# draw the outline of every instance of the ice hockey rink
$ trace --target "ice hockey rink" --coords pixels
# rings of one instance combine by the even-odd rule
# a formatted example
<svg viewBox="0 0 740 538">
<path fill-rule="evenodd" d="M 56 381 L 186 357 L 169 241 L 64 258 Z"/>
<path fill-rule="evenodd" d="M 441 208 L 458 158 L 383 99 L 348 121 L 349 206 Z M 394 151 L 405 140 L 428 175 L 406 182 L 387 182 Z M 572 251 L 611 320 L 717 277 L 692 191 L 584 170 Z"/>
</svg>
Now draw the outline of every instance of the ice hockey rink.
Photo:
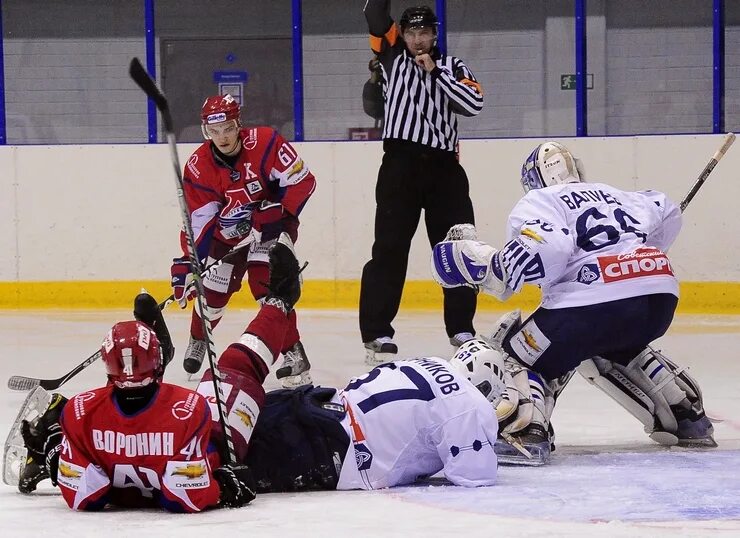
<svg viewBox="0 0 740 538">
<path fill-rule="evenodd" d="M 549 466 L 537 468 L 501 467 L 496 487 L 469 489 L 445 485 L 439 478 L 415 486 L 368 492 L 327 492 L 261 495 L 249 506 L 235 510 L 217 510 L 195 515 L 174 515 L 156 511 L 106 510 L 102 515 L 70 512 L 56 489 L 44 484 L 35 495 L 23 496 L 10 486 L 0 486 L 0 537 L 73 536 L 77 538 L 104 536 L 271 536 L 292 537 L 346 535 L 355 537 L 430 536 L 546 536 L 632 537 L 639 536 L 740 536 L 740 364 L 736 358 L 740 340 L 740 317 L 681 315 L 657 346 L 678 363 L 688 367 L 703 389 L 707 413 L 715 419 L 716 450 L 663 449 L 648 439 L 638 421 L 576 375 L 559 401 L 553 417 L 557 448 Z M 127 311 L 0 311 L 2 386 L 0 390 L 0 429 L 5 437 L 26 394 L 6 389 L 7 377 L 17 374 L 47 378 L 58 378 L 95 351 L 105 332 L 116 321 L 130 318 Z M 322 385 L 343 387 L 349 378 L 366 370 L 358 337 L 356 312 L 319 310 L 299 312 L 302 337 L 312 362 L 314 382 Z M 401 356 L 451 356 L 439 312 L 404 312 L 395 321 Z M 164 379 L 172 383 L 188 383 L 180 364 L 189 318 L 173 308 L 167 314 L 178 352 Z M 215 333 L 219 350 L 237 337 L 255 312 L 231 310 Z M 95 363 L 63 387 L 67 396 L 104 383 L 102 364 Z M 482 312 L 475 318 L 478 331 L 485 334 L 501 312 Z M 274 377 L 267 385 L 277 387 Z"/>
</svg>

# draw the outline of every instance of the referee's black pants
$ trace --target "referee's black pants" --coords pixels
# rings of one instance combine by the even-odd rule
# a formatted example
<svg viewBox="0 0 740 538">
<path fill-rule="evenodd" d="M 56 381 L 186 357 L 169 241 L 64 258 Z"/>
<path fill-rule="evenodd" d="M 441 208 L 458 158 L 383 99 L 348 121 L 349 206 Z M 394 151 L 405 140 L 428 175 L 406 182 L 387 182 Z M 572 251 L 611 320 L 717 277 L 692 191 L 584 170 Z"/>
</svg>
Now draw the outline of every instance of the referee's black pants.
<svg viewBox="0 0 740 538">
<path fill-rule="evenodd" d="M 399 309 L 407 268 L 410 247 L 423 208 L 428 238 L 431 246 L 442 240 L 452 225 L 462 223 L 474 223 L 473 207 L 469 195 L 469 183 L 464 170 L 457 161 L 455 154 L 399 141 L 386 141 L 384 157 L 379 171 L 376 192 L 375 240 L 372 249 L 372 258 L 364 267 L 362 274 L 359 315 L 360 330 L 363 342 L 368 342 L 380 337 L 393 337 L 394 330 L 391 324 Z M 464 331 L 474 333 L 473 322 L 476 306 L 476 294 L 471 288 L 444 289 L 444 320 L 448 337 Z"/>
</svg>

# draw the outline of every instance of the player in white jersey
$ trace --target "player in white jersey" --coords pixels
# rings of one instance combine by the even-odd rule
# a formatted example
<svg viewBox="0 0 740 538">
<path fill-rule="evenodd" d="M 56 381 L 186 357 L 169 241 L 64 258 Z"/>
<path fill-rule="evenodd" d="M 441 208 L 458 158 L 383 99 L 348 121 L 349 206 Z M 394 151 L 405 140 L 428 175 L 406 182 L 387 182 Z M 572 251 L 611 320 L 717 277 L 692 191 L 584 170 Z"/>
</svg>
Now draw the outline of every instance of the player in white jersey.
<svg viewBox="0 0 740 538">
<path fill-rule="evenodd" d="M 522 183 L 526 194 L 513 209 L 508 220 L 506 245 L 500 250 L 478 241 L 471 225 L 454 226 L 446 240 L 435 247 L 432 257 L 433 277 L 444 287 L 472 285 L 504 301 L 528 282 L 542 289 L 542 305 L 522 324 L 517 313 L 504 317 L 493 340 L 522 368 L 541 374 L 545 381 L 542 413 L 535 437 L 541 436 L 548 424 L 554 400 L 576 367 L 587 379 L 604 390 L 644 423 L 646 433 L 662 444 L 714 446 L 712 422 L 705 416 L 697 382 L 648 344 L 665 333 L 671 323 L 678 300 L 678 283 L 666 253 L 681 228 L 681 210 L 665 194 L 654 191 L 626 192 L 602 183 L 583 183 L 579 163 L 563 145 L 551 141 L 537 146 L 522 168 Z"/>
<path fill-rule="evenodd" d="M 472 340 L 461 346 L 451 363 L 438 357 L 401 360 L 380 365 L 361 377 L 353 379 L 337 397 L 347 410 L 345 425 L 350 435 L 353 451 L 345 458 L 336 489 L 374 489 L 412 483 L 417 479 L 443 471 L 445 478 L 454 484 L 468 487 L 492 485 L 496 479 L 497 461 L 494 446 L 498 431 L 498 422 L 491 402 L 460 374 L 466 370 L 457 366 L 480 350 L 494 354 L 483 341 Z M 499 389 L 492 389 L 497 402 L 504 386 L 502 381 Z M 490 380 L 483 390 L 492 391 Z M 503 360 L 498 369 L 503 377 Z"/>
<path fill-rule="evenodd" d="M 469 487 L 493 485 L 497 474 L 497 458 L 494 448 L 499 428 L 495 408 L 507 388 L 503 355 L 481 340 L 473 339 L 462 345 L 450 361 L 434 357 L 423 357 L 382 364 L 362 376 L 353 378 L 343 390 L 306 385 L 296 389 L 269 392 L 250 441 L 245 463 L 254 471 L 258 492 L 296 491 L 310 489 L 375 489 L 409 484 L 440 472 L 452 484 Z"/>
</svg>

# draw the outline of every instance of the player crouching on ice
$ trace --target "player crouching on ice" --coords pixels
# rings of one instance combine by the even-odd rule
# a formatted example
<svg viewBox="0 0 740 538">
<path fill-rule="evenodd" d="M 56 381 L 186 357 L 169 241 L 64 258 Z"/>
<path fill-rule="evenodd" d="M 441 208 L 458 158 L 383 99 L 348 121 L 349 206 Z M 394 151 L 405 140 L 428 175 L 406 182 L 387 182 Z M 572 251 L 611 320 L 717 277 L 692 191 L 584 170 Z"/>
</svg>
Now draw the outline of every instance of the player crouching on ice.
<svg viewBox="0 0 740 538">
<path fill-rule="evenodd" d="M 222 445 L 223 436 L 216 416 L 210 370 L 206 371 L 197 392 L 162 383 L 157 336 L 141 321 L 117 323 L 104 343 L 104 359 L 112 385 L 77 395 L 68 402 L 55 393 L 50 406 L 38 405 L 41 416 L 31 422 L 24 421 L 33 405 L 24 407 L 16 424 L 31 458 L 14 479 L 20 490 L 29 494 L 42 479 L 53 477 L 71 508 L 93 510 L 109 503 L 132 507 L 156 506 L 175 511 L 196 511 L 215 506 L 241 506 L 254 498 L 254 492 L 275 492 L 320 489 L 373 489 L 408 484 L 441 471 L 452 484 L 471 487 L 495 484 L 498 459 L 493 447 L 499 429 L 494 409 L 505 391 L 503 356 L 478 339 L 465 343 L 450 362 L 434 357 L 403 360 L 379 366 L 363 376 L 352 379 L 344 390 L 307 385 L 293 390 L 278 390 L 265 394 L 262 384 L 279 351 L 290 322 L 288 314 L 300 295 L 299 267 L 287 234 L 270 251 L 270 294 L 237 343 L 231 344 L 218 359 L 225 392 L 226 414 L 239 464 L 222 466 L 213 447 Z M 13 453 L 6 445 L 6 471 Z M 166 332 L 163 320 L 155 325 L 158 333 Z"/>
<path fill-rule="evenodd" d="M 434 246 L 431 265 L 434 278 L 443 288 L 470 284 L 504 302 L 525 283 L 537 284 L 542 290 L 542 303 L 523 324 L 518 310 L 502 317 L 490 341 L 505 354 L 513 380 L 498 411 L 503 435 L 512 437 L 545 461 L 549 455 L 552 432 L 549 421 L 557 397 L 575 370 L 609 395 L 642 423 L 650 438 L 663 445 L 715 447 L 712 422 L 705 416 L 699 385 L 687 372 L 648 344 L 668 331 L 678 300 L 678 283 L 666 254 L 681 228 L 681 210 L 665 194 L 655 191 L 626 192 L 602 183 L 583 183 L 578 160 L 560 143 L 548 142 L 536 147 L 523 165 L 521 181 L 526 194 L 513 209 L 508 220 L 506 244 L 500 251 L 478 240 L 473 225 L 456 225 L 444 241 Z M 515 448 L 501 443 L 497 448 L 501 461 L 523 459 Z"/>
</svg>

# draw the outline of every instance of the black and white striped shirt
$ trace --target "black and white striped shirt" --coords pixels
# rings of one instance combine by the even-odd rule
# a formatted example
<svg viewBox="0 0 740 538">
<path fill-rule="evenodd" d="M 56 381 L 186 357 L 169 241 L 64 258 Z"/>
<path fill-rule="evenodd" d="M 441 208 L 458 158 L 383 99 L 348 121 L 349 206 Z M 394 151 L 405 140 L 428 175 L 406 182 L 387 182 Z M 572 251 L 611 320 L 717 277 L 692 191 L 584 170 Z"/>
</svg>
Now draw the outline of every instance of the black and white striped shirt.
<svg viewBox="0 0 740 538">
<path fill-rule="evenodd" d="M 481 88 L 469 68 L 457 57 L 440 54 L 436 46 L 431 55 L 437 66 L 429 73 L 415 63 L 414 59 L 408 52 L 396 26 L 393 21 L 381 37 L 374 33 L 378 26 L 367 11 L 373 2 L 368 2 L 366 13 L 371 33 L 370 41 L 372 50 L 377 54 L 383 69 L 385 109 L 383 139 L 404 140 L 447 151 L 455 151 L 458 142 L 457 115 L 475 116 L 482 110 L 483 98 Z"/>
</svg>

